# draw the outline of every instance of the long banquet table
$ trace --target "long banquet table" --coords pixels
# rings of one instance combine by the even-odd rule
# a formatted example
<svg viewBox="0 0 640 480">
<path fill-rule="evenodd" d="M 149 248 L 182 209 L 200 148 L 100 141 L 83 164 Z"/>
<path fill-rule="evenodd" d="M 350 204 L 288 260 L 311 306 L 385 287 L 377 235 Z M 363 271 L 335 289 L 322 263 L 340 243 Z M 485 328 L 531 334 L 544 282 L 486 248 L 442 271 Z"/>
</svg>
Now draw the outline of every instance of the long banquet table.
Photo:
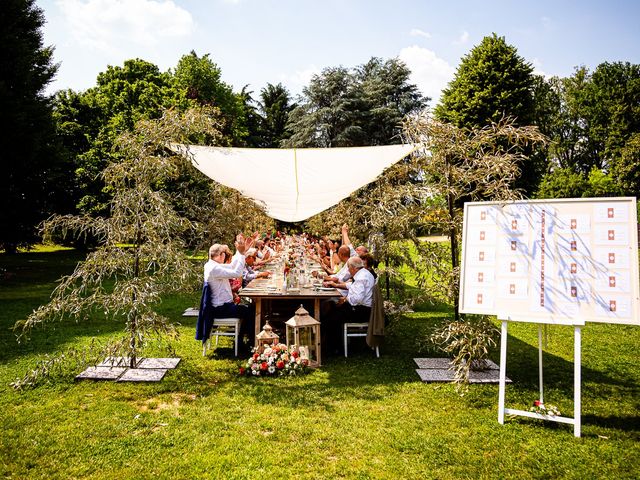
<svg viewBox="0 0 640 480">
<path fill-rule="evenodd" d="M 263 312 L 262 305 L 263 300 L 314 300 L 314 311 L 313 315 L 316 320 L 320 321 L 320 304 L 321 300 L 326 299 L 340 297 L 340 293 L 335 288 L 323 288 L 315 286 L 304 286 L 298 289 L 289 288 L 285 291 L 275 285 L 272 279 L 264 279 L 255 279 L 239 292 L 241 296 L 248 297 L 254 301 L 255 305 L 255 336 L 259 333 L 264 323 L 262 321 Z"/>
</svg>

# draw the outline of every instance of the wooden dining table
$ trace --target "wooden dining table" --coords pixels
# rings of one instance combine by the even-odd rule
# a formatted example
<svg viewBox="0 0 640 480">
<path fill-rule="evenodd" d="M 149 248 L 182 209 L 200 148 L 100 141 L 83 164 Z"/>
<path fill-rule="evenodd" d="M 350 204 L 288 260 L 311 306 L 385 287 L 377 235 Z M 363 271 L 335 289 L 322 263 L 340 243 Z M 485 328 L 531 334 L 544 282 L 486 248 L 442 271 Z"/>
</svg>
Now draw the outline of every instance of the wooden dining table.
<svg viewBox="0 0 640 480">
<path fill-rule="evenodd" d="M 261 278 L 254 280 L 239 292 L 240 296 L 251 298 L 255 305 L 255 335 L 260 332 L 264 324 L 262 320 L 263 316 L 263 301 L 267 300 L 271 301 L 288 300 L 313 300 L 314 308 L 314 318 L 320 322 L 320 302 L 325 299 L 338 298 L 342 295 L 334 288 L 325 288 L 317 285 L 305 286 L 298 288 L 290 288 L 285 291 L 280 287 L 276 285 L 272 279 L 266 278 Z M 256 342 L 255 336 L 253 341 Z"/>
</svg>

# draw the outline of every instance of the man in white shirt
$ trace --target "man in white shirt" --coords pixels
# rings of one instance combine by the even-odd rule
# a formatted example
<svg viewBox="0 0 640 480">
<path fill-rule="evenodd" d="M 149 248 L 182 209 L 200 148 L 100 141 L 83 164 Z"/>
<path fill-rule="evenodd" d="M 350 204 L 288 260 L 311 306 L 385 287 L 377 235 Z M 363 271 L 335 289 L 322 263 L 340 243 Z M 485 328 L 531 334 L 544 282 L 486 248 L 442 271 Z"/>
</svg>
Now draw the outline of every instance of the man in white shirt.
<svg viewBox="0 0 640 480">
<path fill-rule="evenodd" d="M 323 331 L 327 330 L 328 335 L 326 338 L 329 342 L 339 340 L 342 329 L 342 325 L 346 322 L 368 322 L 371 311 L 373 290 L 375 283 L 375 279 L 371 273 L 364 267 L 364 263 L 362 259 L 356 256 L 349 258 L 346 264 L 350 275 L 353 281 L 349 283 L 329 282 L 333 287 L 346 289 L 346 296 L 342 297 L 331 311 L 327 314 L 327 322 L 323 321 Z"/>
<path fill-rule="evenodd" d="M 209 259 L 204 266 L 204 281 L 209 285 L 210 301 L 213 311 L 213 318 L 242 318 L 241 335 L 248 335 L 250 344 L 252 338 L 254 317 L 250 309 L 245 305 L 238 305 L 234 303 L 231 287 L 229 280 L 235 278 L 241 277 L 245 267 L 245 252 L 254 244 L 255 236 L 245 239 L 241 233 L 236 239 L 235 244 L 237 250 L 230 263 L 224 263 L 225 253 L 228 249 L 227 245 L 215 244 L 209 248 Z"/>
</svg>

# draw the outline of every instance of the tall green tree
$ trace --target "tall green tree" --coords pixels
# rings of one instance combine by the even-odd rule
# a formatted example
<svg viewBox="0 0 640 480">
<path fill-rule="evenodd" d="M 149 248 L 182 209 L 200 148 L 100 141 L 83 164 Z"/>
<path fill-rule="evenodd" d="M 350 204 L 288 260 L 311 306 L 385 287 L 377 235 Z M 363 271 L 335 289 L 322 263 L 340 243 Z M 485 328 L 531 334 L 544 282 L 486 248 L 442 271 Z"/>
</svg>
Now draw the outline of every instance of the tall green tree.
<svg viewBox="0 0 640 480">
<path fill-rule="evenodd" d="M 153 339 L 163 343 L 167 335 L 176 334 L 175 326 L 166 318 L 156 313 L 154 307 L 165 293 L 191 289 L 199 282 L 192 264 L 185 254 L 183 233 L 195 229 L 194 225 L 175 211 L 167 191 L 162 188 L 168 178 L 174 178 L 185 159 L 166 148 L 166 141 L 185 142 L 195 133 L 204 133 L 214 139 L 220 139 L 214 112 L 202 108 L 189 110 L 183 115 L 170 109 L 159 120 L 140 120 L 133 131 L 124 130 L 116 139 L 114 147 L 119 153 L 117 160 L 110 162 L 104 172 L 105 183 L 115 192 L 110 199 L 111 216 L 105 219 L 86 216 L 55 216 L 44 224 L 45 239 L 53 233 L 63 232 L 78 235 L 91 231 L 102 239 L 100 246 L 79 263 L 71 275 L 63 277 L 53 293 L 51 301 L 31 313 L 26 320 L 17 322 L 14 327 L 24 339 L 34 328 L 67 317 L 81 319 L 104 312 L 110 319 L 124 323 L 126 331 L 122 337 L 111 342 L 93 354 L 128 357 L 130 367 L 135 367 L 141 352 Z M 13 384 L 17 387 L 32 385 L 49 372 L 52 365 L 65 357 L 61 355 L 44 361 L 35 369 Z"/>
<path fill-rule="evenodd" d="M 260 100 L 258 104 L 258 112 L 261 118 L 261 133 L 262 141 L 260 146 L 267 148 L 279 148 L 285 139 L 289 138 L 290 134 L 286 128 L 290 112 L 297 106 L 292 101 L 289 92 L 281 83 L 274 85 L 269 83 L 260 93 Z"/>
<path fill-rule="evenodd" d="M 223 133 L 231 139 L 231 143 L 236 146 L 245 146 L 245 139 L 249 134 L 246 122 L 243 94 L 234 94 L 231 86 L 222 81 L 221 70 L 208 54 L 199 57 L 195 51 L 191 51 L 190 53 L 181 57 L 173 73 L 177 87 L 185 97 L 196 102 L 200 105 L 208 105 L 218 107 L 224 122 Z"/>
<path fill-rule="evenodd" d="M 52 119 L 50 99 L 44 92 L 45 87 L 53 80 L 58 67 L 53 62 L 53 48 L 44 46 L 41 30 L 45 21 L 42 10 L 36 6 L 34 0 L 8 0 L 2 3 L 2 27 L 0 34 L 0 132 L 2 174 L 0 178 L 0 200 L 3 206 L 0 212 L 0 246 L 7 252 L 15 252 L 18 246 L 29 246 L 37 240 L 36 225 L 53 211 L 64 207 L 66 186 L 64 159 L 56 143 L 54 123 Z"/>
<path fill-rule="evenodd" d="M 123 132 L 131 131 L 137 122 L 144 119 L 154 119 L 159 117 L 164 108 L 175 106 L 181 109 L 186 107 L 188 102 L 174 86 L 172 77 L 167 73 L 162 73 L 156 65 L 140 59 L 132 59 L 124 62 L 123 66 L 111 66 L 97 76 L 97 85 L 83 92 L 64 91 L 57 94 L 54 107 L 59 136 L 75 160 L 77 189 L 82 192 L 77 205 L 80 212 L 96 215 L 107 215 L 111 192 L 102 179 L 101 174 L 108 162 L 116 160 L 119 154 L 112 149 L 116 137 Z"/>
<path fill-rule="evenodd" d="M 443 92 L 440 103 L 433 112 L 438 120 L 450 123 L 459 128 L 477 129 L 499 122 L 504 118 L 512 118 L 517 126 L 525 126 L 532 125 L 534 118 L 533 92 L 534 86 L 533 67 L 519 55 L 516 48 L 494 33 L 486 37 L 463 58 L 457 70 L 454 78 Z M 546 162 L 541 158 L 532 157 L 530 152 L 524 152 L 524 163 L 519 166 L 521 174 L 514 185 L 528 192 L 532 192 L 546 169 Z"/>
<path fill-rule="evenodd" d="M 406 114 L 419 112 L 429 100 L 419 93 L 416 86 L 409 82 L 410 71 L 402 61 L 395 59 L 384 61 L 374 57 L 366 63 L 351 70 L 344 67 L 328 68 L 313 77 L 308 87 L 304 88 L 301 102 L 290 114 L 288 127 L 292 136 L 284 142 L 285 146 L 294 147 L 340 147 L 374 145 L 400 143 L 401 120 Z"/>
</svg>

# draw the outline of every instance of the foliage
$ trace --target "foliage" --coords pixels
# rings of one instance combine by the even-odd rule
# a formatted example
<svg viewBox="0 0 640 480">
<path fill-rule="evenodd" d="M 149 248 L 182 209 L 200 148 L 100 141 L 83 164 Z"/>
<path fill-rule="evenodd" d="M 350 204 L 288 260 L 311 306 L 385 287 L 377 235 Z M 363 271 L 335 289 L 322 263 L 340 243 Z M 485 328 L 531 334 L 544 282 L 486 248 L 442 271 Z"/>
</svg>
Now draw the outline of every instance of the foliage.
<svg viewBox="0 0 640 480">
<path fill-rule="evenodd" d="M 496 339 L 500 332 L 487 316 L 466 316 L 465 321 L 453 321 L 446 323 L 430 336 L 431 341 L 440 347 L 442 351 L 453 356 L 454 375 L 460 391 L 467 392 L 470 370 L 483 370 L 487 366 L 486 361 L 489 357 L 490 349 L 496 346 Z"/>
<path fill-rule="evenodd" d="M 108 163 L 119 160 L 119 152 L 113 148 L 117 136 L 123 132 L 132 130 L 137 122 L 144 119 L 160 118 L 163 109 L 175 106 L 186 106 L 184 99 L 173 86 L 172 78 L 166 73 L 162 73 L 156 65 L 139 59 L 125 61 L 123 67 L 111 66 L 97 76 L 97 85 L 82 93 L 76 93 L 71 91 L 61 92 L 56 96 L 55 110 L 59 133 L 69 153 L 76 163 L 77 187 L 82 196 L 78 201 L 78 208 L 81 213 L 107 216 L 112 192 L 103 182 L 102 173 Z"/>
<path fill-rule="evenodd" d="M 588 188 L 588 183 L 585 177 L 580 173 L 576 172 L 570 167 L 564 168 L 557 168 L 546 174 L 541 181 L 535 196 L 538 198 L 571 198 L 582 197 Z"/>
<path fill-rule="evenodd" d="M 301 358 L 297 349 L 290 349 L 284 344 L 276 344 L 271 347 L 269 346 L 260 351 L 254 348 L 252 352 L 252 356 L 239 368 L 239 374 L 249 376 L 285 376 L 304 374 L 307 370 L 308 360 Z"/>
<path fill-rule="evenodd" d="M 511 118 L 514 126 L 532 125 L 534 116 L 533 90 L 534 84 L 533 67 L 519 56 L 515 47 L 507 44 L 504 38 L 494 34 L 486 37 L 461 60 L 454 78 L 443 92 L 440 104 L 435 107 L 434 114 L 439 121 L 450 123 L 459 128 L 480 129 L 491 124 L 496 124 L 505 118 Z M 514 179 L 515 186 L 529 192 L 535 189 L 539 176 L 544 172 L 544 158 L 531 155 L 532 150 L 524 151 L 521 160 L 520 175 Z"/>
<path fill-rule="evenodd" d="M 43 226 L 45 239 L 55 232 L 82 234 L 89 232 L 101 240 L 101 245 L 76 267 L 73 273 L 62 278 L 49 303 L 38 308 L 24 321 L 17 322 L 15 328 L 23 339 L 36 327 L 56 319 L 68 317 L 81 321 L 91 311 L 102 311 L 106 317 L 125 322 L 126 335 L 110 345 L 109 355 L 129 357 L 132 368 L 136 365 L 139 350 L 153 337 L 162 342 L 164 335 L 173 335 L 176 328 L 164 317 L 157 314 L 153 307 L 160 301 L 163 294 L 192 286 L 195 281 L 194 270 L 184 254 L 182 236 L 193 225 L 174 211 L 166 194 L 157 187 L 177 172 L 176 163 L 180 158 L 170 154 L 165 145 L 168 140 L 180 141 L 194 131 L 205 131 L 214 137 L 219 135 L 211 113 L 204 110 L 190 110 L 183 116 L 170 109 L 157 121 L 139 121 L 133 133 L 126 132 L 119 135 L 115 144 L 121 160 L 110 163 L 103 173 L 105 182 L 113 191 L 110 206 L 110 217 L 106 219 L 74 216 L 59 216 L 51 218 Z"/>
<path fill-rule="evenodd" d="M 620 156 L 613 159 L 610 172 L 616 183 L 624 195 L 635 196 L 640 199 L 640 130 L 631 135 L 620 152 Z"/>
<path fill-rule="evenodd" d="M 605 197 L 616 196 L 620 194 L 621 190 L 612 174 L 606 174 L 601 170 L 594 167 L 586 177 L 570 168 L 558 168 L 547 174 L 543 178 L 536 195 L 537 198 L 578 198 Z"/>
<path fill-rule="evenodd" d="M 68 190 L 69 183 L 65 181 L 64 173 L 69 167 L 66 158 L 62 153 L 56 140 L 50 100 L 44 93 L 45 87 L 54 79 L 58 66 L 53 63 L 53 48 L 43 46 L 42 28 L 45 21 L 43 13 L 33 0 L 8 0 L 2 3 L 2 19 L 0 59 L 0 142 L 2 146 L 2 164 L 3 172 L 0 182 L 0 200 L 3 206 L 0 216 L 0 248 L 12 253 L 19 247 L 28 247 L 37 241 L 37 224 L 54 211 L 66 211 L 69 206 Z"/>
<path fill-rule="evenodd" d="M 260 129 L 261 141 L 259 146 L 265 148 L 276 148 L 280 147 L 283 141 L 289 138 L 290 134 L 286 129 L 288 119 L 290 113 L 296 106 L 291 100 L 288 90 L 280 83 L 273 85 L 269 83 L 260 93 L 259 111 L 260 119 Z"/>
<path fill-rule="evenodd" d="M 177 87 L 185 97 L 201 105 L 215 106 L 219 109 L 223 123 L 222 133 L 231 139 L 231 143 L 236 146 L 242 146 L 245 138 L 248 134 L 243 103 L 243 94 L 236 95 L 230 86 L 221 80 L 221 69 L 210 59 L 208 53 L 200 57 L 192 50 L 190 54 L 182 56 L 173 74 Z"/>
<path fill-rule="evenodd" d="M 398 58 L 384 61 L 374 57 L 365 64 L 357 67 L 352 71 L 344 67 L 326 68 L 319 74 L 313 76 L 309 85 L 303 89 L 303 95 L 297 107 L 290 113 L 288 127 L 291 137 L 283 142 L 284 147 L 342 147 L 372 145 L 383 145 L 400 142 L 400 124 L 405 115 L 416 112 L 425 106 L 428 99 L 422 96 L 415 85 L 409 83 L 410 70 Z"/>
<path fill-rule="evenodd" d="M 524 148 L 537 144 L 543 144 L 545 140 L 536 127 L 517 127 L 512 119 L 502 119 L 498 122 L 482 128 L 460 128 L 450 123 L 444 123 L 432 117 L 427 110 L 421 114 L 407 118 L 404 128 L 407 140 L 419 145 L 412 159 L 414 171 L 420 174 L 422 181 L 416 188 L 428 191 L 429 195 L 445 203 L 433 202 L 427 204 L 435 208 L 436 214 L 432 217 L 442 231 L 449 235 L 453 285 L 457 285 L 459 258 L 458 244 L 462 221 L 462 201 L 497 200 L 510 200 L 520 198 L 520 192 L 512 188 L 514 181 L 520 174 L 519 166 L 525 161 Z M 457 307 L 457 288 L 452 291 L 451 299 Z"/>
</svg>

